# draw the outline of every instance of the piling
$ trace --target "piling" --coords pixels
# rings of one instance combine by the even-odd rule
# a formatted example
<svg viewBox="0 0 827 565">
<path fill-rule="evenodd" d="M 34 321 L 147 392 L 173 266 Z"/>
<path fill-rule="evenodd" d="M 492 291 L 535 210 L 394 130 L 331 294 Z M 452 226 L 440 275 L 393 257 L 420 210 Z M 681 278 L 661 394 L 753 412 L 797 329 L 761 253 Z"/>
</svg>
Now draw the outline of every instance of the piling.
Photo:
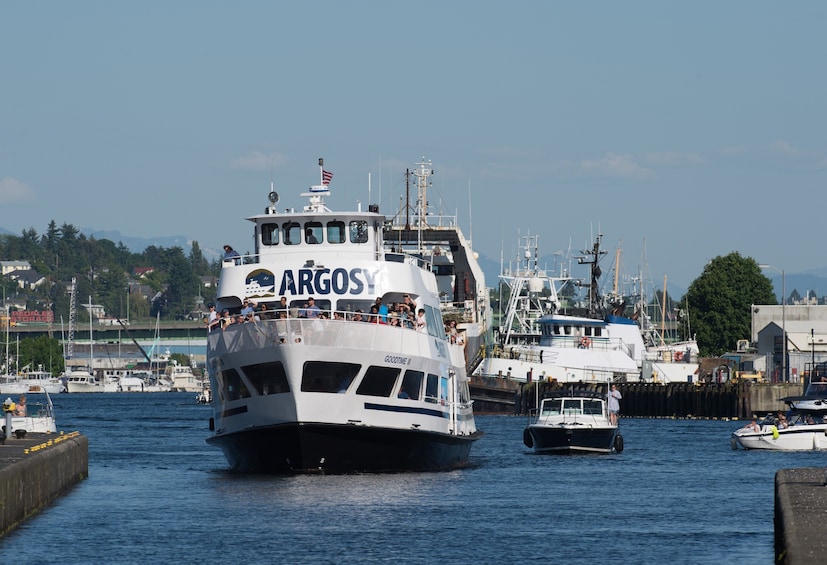
<svg viewBox="0 0 827 565">
<path fill-rule="evenodd" d="M 88 476 L 88 438 L 76 432 L 65 434 L 29 434 L 23 439 L 9 437 L 0 447 L 0 537 L 9 532 Z"/>
<path fill-rule="evenodd" d="M 754 383 L 750 382 L 732 383 L 671 383 L 667 384 L 634 382 L 618 382 L 618 389 L 621 393 L 621 415 L 625 417 L 664 418 L 749 419 L 787 408 L 782 398 L 802 394 L 801 384 L 783 383 Z M 606 393 L 606 383 L 563 383 L 542 381 L 522 384 L 514 391 L 514 414 L 528 414 L 537 409 L 537 400 L 557 390 L 573 388 Z"/>
<path fill-rule="evenodd" d="M 782 469 L 775 474 L 775 563 L 786 565 L 806 565 L 824 562 L 824 557 L 827 553 L 827 537 L 825 537 L 822 517 L 827 514 L 827 486 L 825 482 L 825 468 L 814 468 Z"/>
</svg>

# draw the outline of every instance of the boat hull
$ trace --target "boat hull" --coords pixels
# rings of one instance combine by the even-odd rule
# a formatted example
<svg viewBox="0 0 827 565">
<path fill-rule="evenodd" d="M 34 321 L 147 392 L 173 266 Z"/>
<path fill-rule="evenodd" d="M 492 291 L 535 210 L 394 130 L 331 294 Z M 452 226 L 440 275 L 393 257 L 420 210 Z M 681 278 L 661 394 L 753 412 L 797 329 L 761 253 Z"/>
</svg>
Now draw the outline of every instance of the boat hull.
<svg viewBox="0 0 827 565">
<path fill-rule="evenodd" d="M 481 431 L 464 437 L 441 433 L 350 425 L 291 423 L 207 438 L 208 443 L 221 448 L 233 471 L 246 472 L 275 473 L 328 472 L 334 473 L 404 471 L 431 471 L 455 469 L 467 466 L 471 445 L 482 435 Z"/>
<path fill-rule="evenodd" d="M 527 447 L 533 447 L 535 453 L 611 453 L 616 451 L 617 433 L 617 427 L 598 427 L 571 425 L 548 426 L 544 425 L 533 425 L 525 429 L 529 435 L 526 439 Z"/>
<path fill-rule="evenodd" d="M 741 429 L 732 433 L 732 443 L 733 448 L 787 451 L 827 450 L 827 424 L 817 424 L 813 425 L 800 425 L 774 431 L 772 426 L 764 426 L 759 433 Z"/>
</svg>

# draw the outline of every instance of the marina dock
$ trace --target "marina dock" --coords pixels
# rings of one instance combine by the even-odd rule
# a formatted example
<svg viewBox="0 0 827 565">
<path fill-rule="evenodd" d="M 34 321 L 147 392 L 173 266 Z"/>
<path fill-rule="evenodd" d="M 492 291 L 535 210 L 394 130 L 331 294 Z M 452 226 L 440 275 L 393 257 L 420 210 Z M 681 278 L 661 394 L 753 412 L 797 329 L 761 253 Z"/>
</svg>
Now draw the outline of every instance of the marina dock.
<svg viewBox="0 0 827 565">
<path fill-rule="evenodd" d="M 4 536 L 55 499 L 88 476 L 88 439 L 78 432 L 53 434 L 30 433 L 21 439 L 11 436 L 0 446 L 0 536 Z"/>
</svg>

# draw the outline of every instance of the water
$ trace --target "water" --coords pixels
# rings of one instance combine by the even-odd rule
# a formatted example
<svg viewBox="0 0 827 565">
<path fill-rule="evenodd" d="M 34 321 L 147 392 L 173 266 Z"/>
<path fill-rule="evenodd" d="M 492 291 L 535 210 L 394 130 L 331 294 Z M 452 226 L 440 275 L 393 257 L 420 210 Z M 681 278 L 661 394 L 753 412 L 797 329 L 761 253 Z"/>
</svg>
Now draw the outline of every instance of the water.
<svg viewBox="0 0 827 565">
<path fill-rule="evenodd" d="M 310 563 L 490 563 L 519 562 L 704 564 L 773 562 L 774 474 L 779 468 L 825 466 L 824 452 L 782 453 L 731 451 L 728 435 L 738 422 L 625 419 L 620 422 L 626 449 L 621 455 L 563 456 L 533 455 L 522 444 L 523 416 L 478 416 L 478 426 L 487 433 L 472 449 L 473 468 L 445 473 L 326 476 L 238 476 L 227 473 L 223 453 L 205 444 L 210 409 L 195 404 L 193 394 L 127 394 L 55 396 L 59 430 L 83 432 L 89 439 L 89 478 L 0 541 L 0 555 L 22 563 Z"/>
</svg>

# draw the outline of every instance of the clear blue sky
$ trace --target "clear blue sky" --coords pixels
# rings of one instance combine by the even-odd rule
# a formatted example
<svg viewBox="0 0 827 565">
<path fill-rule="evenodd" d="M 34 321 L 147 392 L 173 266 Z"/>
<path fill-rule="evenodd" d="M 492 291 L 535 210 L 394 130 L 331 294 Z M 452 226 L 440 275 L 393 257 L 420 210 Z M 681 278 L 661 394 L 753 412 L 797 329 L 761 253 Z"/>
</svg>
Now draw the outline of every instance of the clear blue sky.
<svg viewBox="0 0 827 565">
<path fill-rule="evenodd" d="M 50 220 L 139 237 L 185 235 L 212 249 L 227 241 L 241 250 L 251 249 L 248 216 L 263 210 L 272 175 L 284 206 L 302 206 L 297 194 L 318 181 L 317 157 L 333 172 L 331 209 L 350 208 L 358 199 L 366 206 L 368 173 L 372 179 L 371 201 L 390 214 L 404 191 L 403 171 L 426 156 L 436 169 L 431 203 L 458 212 L 479 253 L 496 260 L 513 257 L 518 233 L 539 234 L 543 253 L 584 248 L 599 229 L 611 256 L 621 246 L 625 270 L 636 271 L 645 244 L 651 274 L 686 288 L 712 258 L 735 251 L 793 274 L 827 265 L 823 254 L 827 169 L 827 76 L 824 72 L 826 3 L 821 1 L 643 2 L 413 2 L 13 1 L 0 2 L 0 225 L 14 234 L 32 226 L 41 234 Z"/>
</svg>

